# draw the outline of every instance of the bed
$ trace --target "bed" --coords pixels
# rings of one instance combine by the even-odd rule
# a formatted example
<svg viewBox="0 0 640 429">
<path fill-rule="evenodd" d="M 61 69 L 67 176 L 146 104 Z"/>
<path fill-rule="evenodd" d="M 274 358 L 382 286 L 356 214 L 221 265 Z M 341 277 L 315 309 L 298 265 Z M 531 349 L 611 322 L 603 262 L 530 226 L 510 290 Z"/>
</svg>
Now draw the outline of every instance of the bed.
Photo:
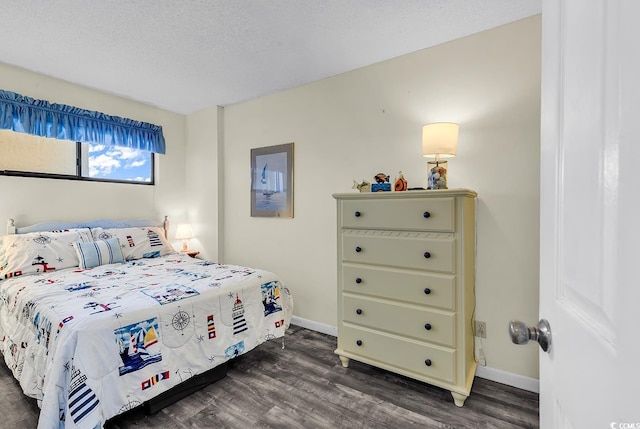
<svg viewBox="0 0 640 429">
<path fill-rule="evenodd" d="M 37 400 L 40 407 L 39 428 L 101 428 L 107 420 L 142 405 L 152 412 L 224 375 L 226 362 L 268 340 L 283 337 L 290 321 L 293 302 L 289 292 L 275 274 L 264 270 L 205 261 L 175 251 L 166 239 L 166 217 L 163 225 L 148 221 L 97 221 L 71 224 L 45 223 L 18 229 L 9 221 L 6 235 L 0 237 L 0 353 L 26 395 Z"/>
</svg>

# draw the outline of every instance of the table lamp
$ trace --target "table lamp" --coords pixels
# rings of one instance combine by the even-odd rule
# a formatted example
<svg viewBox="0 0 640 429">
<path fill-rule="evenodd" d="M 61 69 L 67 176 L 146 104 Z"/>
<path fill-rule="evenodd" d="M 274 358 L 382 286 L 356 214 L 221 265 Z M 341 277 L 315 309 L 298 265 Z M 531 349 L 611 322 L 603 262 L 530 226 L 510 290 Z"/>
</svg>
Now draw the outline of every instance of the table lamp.
<svg viewBox="0 0 640 429">
<path fill-rule="evenodd" d="M 175 238 L 179 240 L 183 240 L 182 248 L 182 252 L 188 252 L 188 240 L 194 238 L 193 232 L 190 224 L 179 224 L 177 227 Z"/>
<path fill-rule="evenodd" d="M 455 157 L 456 153 L 459 129 L 459 125 L 454 123 L 442 122 L 430 124 L 423 126 L 422 143 L 422 156 L 429 158 L 436 158 L 432 161 L 428 161 L 428 185 L 427 189 L 447 189 L 447 175 L 448 165 L 447 161 L 442 161 L 441 158 Z"/>
</svg>

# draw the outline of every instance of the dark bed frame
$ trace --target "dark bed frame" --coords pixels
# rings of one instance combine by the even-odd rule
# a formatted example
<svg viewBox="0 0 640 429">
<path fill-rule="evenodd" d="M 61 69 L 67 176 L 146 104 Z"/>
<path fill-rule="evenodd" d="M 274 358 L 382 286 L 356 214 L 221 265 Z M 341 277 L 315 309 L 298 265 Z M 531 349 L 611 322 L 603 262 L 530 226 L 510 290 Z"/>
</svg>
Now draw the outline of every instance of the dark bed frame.
<svg viewBox="0 0 640 429">
<path fill-rule="evenodd" d="M 157 396 L 148 401 L 144 402 L 142 406 L 146 414 L 154 414 L 162 409 L 207 386 L 225 377 L 227 372 L 227 361 L 201 374 L 198 374 Z"/>
</svg>

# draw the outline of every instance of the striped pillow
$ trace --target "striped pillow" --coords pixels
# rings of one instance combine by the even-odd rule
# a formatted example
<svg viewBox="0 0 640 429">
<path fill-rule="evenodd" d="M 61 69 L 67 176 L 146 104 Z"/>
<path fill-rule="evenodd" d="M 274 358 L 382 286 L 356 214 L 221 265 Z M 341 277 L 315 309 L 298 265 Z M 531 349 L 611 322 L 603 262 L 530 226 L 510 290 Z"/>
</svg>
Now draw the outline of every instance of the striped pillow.
<svg viewBox="0 0 640 429">
<path fill-rule="evenodd" d="M 101 265 L 117 263 L 123 263 L 124 261 L 123 255 L 117 237 L 104 240 L 100 240 L 92 242 L 75 242 L 74 245 L 79 261 L 79 267 L 83 269 L 96 267 Z"/>
</svg>

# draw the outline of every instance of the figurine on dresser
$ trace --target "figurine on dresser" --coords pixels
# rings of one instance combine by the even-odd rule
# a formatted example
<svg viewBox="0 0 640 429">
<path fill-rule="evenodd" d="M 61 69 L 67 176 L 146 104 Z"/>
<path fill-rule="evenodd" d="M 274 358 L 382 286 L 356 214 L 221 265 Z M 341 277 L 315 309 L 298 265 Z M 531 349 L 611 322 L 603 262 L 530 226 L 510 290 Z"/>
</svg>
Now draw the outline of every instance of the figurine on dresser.
<svg viewBox="0 0 640 429">
<path fill-rule="evenodd" d="M 408 187 L 408 184 L 406 180 L 403 175 L 402 171 L 399 171 L 399 176 L 394 183 L 394 190 L 398 192 L 399 191 L 406 191 Z"/>
<path fill-rule="evenodd" d="M 371 191 L 371 184 L 368 182 L 364 180 L 360 183 L 359 183 L 355 180 L 353 180 L 354 184 L 351 189 L 356 189 L 360 192 L 362 193 Z"/>
<path fill-rule="evenodd" d="M 374 176 L 376 183 L 371 184 L 371 192 L 384 192 L 391 191 L 391 185 L 389 181 L 389 176 L 383 173 L 379 173 Z"/>
</svg>

